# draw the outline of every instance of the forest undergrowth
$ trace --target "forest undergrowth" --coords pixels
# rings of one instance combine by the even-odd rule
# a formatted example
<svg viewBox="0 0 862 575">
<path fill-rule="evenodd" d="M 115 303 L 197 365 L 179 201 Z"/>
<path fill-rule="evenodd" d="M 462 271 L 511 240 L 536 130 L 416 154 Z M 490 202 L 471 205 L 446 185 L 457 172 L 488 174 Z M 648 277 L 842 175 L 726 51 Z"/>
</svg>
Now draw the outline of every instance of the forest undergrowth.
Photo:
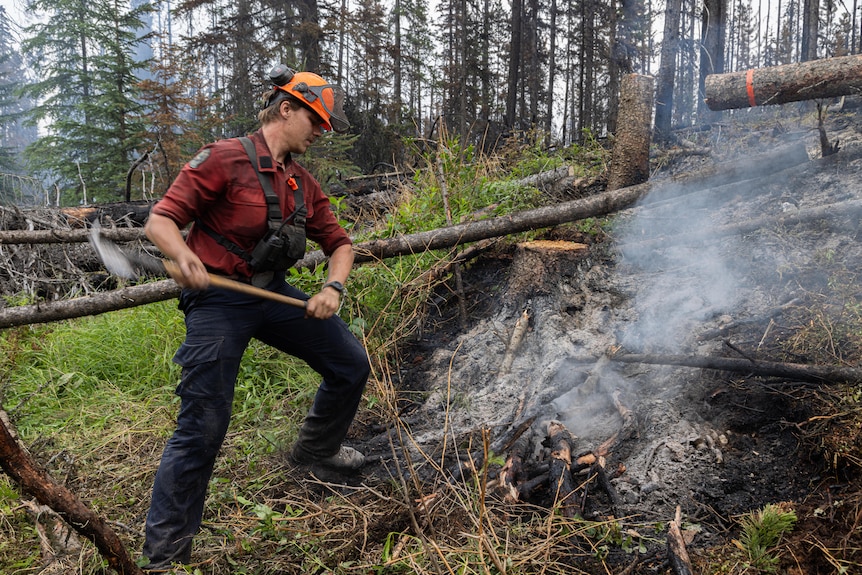
<svg viewBox="0 0 862 575">
<path fill-rule="evenodd" d="M 585 519 L 526 504 L 504 505 L 488 491 L 488 478 L 501 455 L 489 452 L 490 438 L 479 434 L 469 449 L 486 453 L 467 481 L 452 481 L 431 453 L 378 484 L 342 484 L 323 477 L 296 479 L 283 458 L 315 393 L 318 377 L 305 365 L 255 342 L 247 350 L 237 383 L 233 421 L 210 483 L 203 528 L 195 543 L 194 563 L 176 572 L 208 574 L 361 573 L 489 574 L 669 572 L 663 550 L 668 525 L 636 518 Z M 173 393 L 180 370 L 171 360 L 184 335 L 182 316 L 173 300 L 87 318 L 9 329 L 0 334 L 0 402 L 32 455 L 115 529 L 134 556 L 139 554 L 152 481 L 164 443 L 172 431 L 178 399 Z M 859 386 L 810 392 L 793 400 L 819 403 L 826 415 L 799 427 L 805 444 L 822 458 L 824 480 L 842 484 L 841 507 L 770 507 L 730 520 L 723 544 L 691 552 L 700 573 L 775 573 L 818 548 L 824 565 L 834 561 L 835 573 L 860 572 L 859 552 L 847 554 L 846 546 L 857 544 L 862 526 L 862 484 L 852 478 L 862 465 L 862 418 Z M 401 194 L 401 202 L 373 225 L 356 231 L 357 239 L 374 239 L 432 229 L 448 221 L 440 189 L 443 175 L 453 222 L 480 213 L 502 214 L 562 200 L 513 183 L 520 178 L 570 163 L 587 175 L 602 175 L 609 153 L 594 139 L 589 144 L 549 154 L 536 145 L 520 146 L 490 158 L 453 145 L 439 149 Z M 411 443 L 410 429 L 399 417 L 410 391 L 398 389 L 397 366 L 404 361 L 400 348 L 424 328 L 428 310 L 450 290 L 445 280 L 423 281 L 424 274 L 451 254 L 434 252 L 357 266 L 350 279 L 348 298 L 340 314 L 367 347 L 374 368 L 355 429 L 391 429 L 392 450 Z M 89 542 L 81 542 L 48 511 L 21 494 L 8 478 L 0 475 L 0 572 L 5 574 L 68 573 L 94 575 L 108 572 L 105 563 Z M 856 269 L 837 265 L 816 306 L 800 312 L 779 353 L 813 362 L 858 365 L 862 355 L 862 298 L 856 288 Z M 807 516 L 832 513 L 845 531 L 826 534 L 803 531 Z M 600 244 L 611 219 L 566 225 L 569 234 L 587 235 Z M 322 281 L 324 269 L 296 272 L 290 280 L 310 292 Z M 436 470 L 430 483 L 409 471 L 420 466 Z M 507 238 L 506 243 L 542 235 L 535 232 Z M 344 207 L 334 198 L 336 213 Z"/>
</svg>

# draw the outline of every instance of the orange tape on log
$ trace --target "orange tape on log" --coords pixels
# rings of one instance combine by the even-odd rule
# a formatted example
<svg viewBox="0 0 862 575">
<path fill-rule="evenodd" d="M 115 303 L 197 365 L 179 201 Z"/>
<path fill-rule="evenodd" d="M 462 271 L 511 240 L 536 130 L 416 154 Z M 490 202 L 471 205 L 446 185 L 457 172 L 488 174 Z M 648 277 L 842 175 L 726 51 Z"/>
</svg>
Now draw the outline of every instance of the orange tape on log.
<svg viewBox="0 0 862 575">
<path fill-rule="evenodd" d="M 747 72 L 746 77 L 747 91 L 749 102 L 750 107 L 756 107 L 756 103 L 755 98 L 753 84 L 753 76 L 754 70 L 750 68 Z"/>
</svg>

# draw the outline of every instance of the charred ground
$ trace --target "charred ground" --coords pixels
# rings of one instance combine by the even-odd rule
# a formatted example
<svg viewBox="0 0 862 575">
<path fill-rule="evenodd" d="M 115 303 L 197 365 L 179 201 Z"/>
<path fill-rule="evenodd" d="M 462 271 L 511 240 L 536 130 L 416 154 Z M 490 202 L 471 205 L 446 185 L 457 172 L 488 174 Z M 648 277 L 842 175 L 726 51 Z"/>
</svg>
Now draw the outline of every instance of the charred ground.
<svg viewBox="0 0 862 575">
<path fill-rule="evenodd" d="M 403 352 L 396 377 L 402 430 L 374 420 L 358 427 L 353 441 L 372 455 L 365 482 L 401 477 L 411 462 L 426 494 L 441 493 L 446 482 L 464 480 L 467 460 L 483 464 L 482 429 L 491 448 L 504 449 L 515 434 L 533 435 L 529 461 L 539 468 L 550 456 L 543 426 L 550 420 L 562 420 L 577 437 L 578 450 L 592 451 L 623 425 L 609 395 L 617 390 L 636 418 L 636 432 L 616 444 L 606 460 L 620 504 L 616 507 L 594 482 L 579 490 L 585 519 L 600 522 L 614 516 L 642 543 L 640 555 L 624 544 L 612 545 L 604 557 L 586 537 L 557 559 L 587 573 L 629 567 L 628 573 L 669 572 L 663 530 L 678 505 L 692 536 L 688 548 L 699 573 L 746 572 L 746 559 L 731 542 L 739 536 L 739 518 L 770 503 L 785 503 L 797 513 L 799 526 L 781 542 L 783 573 L 849 573 L 862 567 L 859 386 L 827 382 L 808 382 L 669 366 L 615 364 L 613 354 L 623 351 L 740 357 L 809 364 L 858 366 L 862 339 L 858 275 L 862 261 L 857 201 L 862 180 L 862 135 L 856 112 L 833 114 L 826 133 L 842 147 L 838 154 L 821 159 L 818 131 L 805 121 L 771 120 L 714 126 L 712 133 L 691 135 L 712 144 L 712 156 L 666 156 L 654 180 L 755 155 L 772 147 L 805 145 L 812 160 L 793 169 L 772 172 L 764 165 L 764 177 L 690 193 L 673 184 L 604 224 L 562 226 L 486 254 L 463 271 L 466 322 L 451 284 L 441 288 L 429 306 L 423 330 Z M 516 507 L 503 502 L 495 483 L 503 460 L 496 459 L 483 470 L 495 512 L 517 516 L 556 509 L 552 492 L 536 490 Z M 502 371 L 517 322 L 526 310 L 530 324 L 510 369 Z M 452 513 L 428 512 L 426 529 L 443 531 L 462 528 Z M 575 257 L 543 244 L 531 255 L 530 240 L 585 244 L 587 249 Z M 766 223 L 755 230 L 727 231 L 735 225 L 763 218 Z M 829 204 L 826 216 L 791 219 Z"/>
</svg>

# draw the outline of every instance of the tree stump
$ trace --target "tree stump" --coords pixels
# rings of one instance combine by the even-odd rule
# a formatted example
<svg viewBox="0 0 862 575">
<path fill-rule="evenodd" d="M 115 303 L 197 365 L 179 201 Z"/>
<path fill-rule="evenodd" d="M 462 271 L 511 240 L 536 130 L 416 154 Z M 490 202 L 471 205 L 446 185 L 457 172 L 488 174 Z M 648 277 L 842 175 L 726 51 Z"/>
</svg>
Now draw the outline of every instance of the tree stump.
<svg viewBox="0 0 862 575">
<path fill-rule="evenodd" d="M 649 151 L 651 139 L 651 129 L 654 83 L 653 77 L 633 74 L 622 77 L 618 127 L 610 163 L 607 190 L 611 191 L 645 182 L 649 179 Z"/>
<path fill-rule="evenodd" d="M 560 276 L 571 276 L 578 272 L 578 265 L 588 253 L 588 245 L 567 241 L 536 240 L 521 243 L 517 245 L 509 277 L 508 295 L 516 297 L 530 297 L 550 294 L 557 286 Z"/>
</svg>

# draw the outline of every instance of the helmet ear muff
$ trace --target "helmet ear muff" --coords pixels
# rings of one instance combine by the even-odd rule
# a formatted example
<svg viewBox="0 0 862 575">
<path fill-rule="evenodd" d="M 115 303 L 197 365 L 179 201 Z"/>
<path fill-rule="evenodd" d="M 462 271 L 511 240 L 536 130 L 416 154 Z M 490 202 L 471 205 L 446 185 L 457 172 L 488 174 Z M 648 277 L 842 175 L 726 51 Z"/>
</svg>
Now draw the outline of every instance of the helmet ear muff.
<svg viewBox="0 0 862 575">
<path fill-rule="evenodd" d="M 278 64 L 270 70 L 268 75 L 271 85 L 279 87 L 284 86 L 290 82 L 295 74 L 295 72 L 284 64 Z"/>
</svg>

